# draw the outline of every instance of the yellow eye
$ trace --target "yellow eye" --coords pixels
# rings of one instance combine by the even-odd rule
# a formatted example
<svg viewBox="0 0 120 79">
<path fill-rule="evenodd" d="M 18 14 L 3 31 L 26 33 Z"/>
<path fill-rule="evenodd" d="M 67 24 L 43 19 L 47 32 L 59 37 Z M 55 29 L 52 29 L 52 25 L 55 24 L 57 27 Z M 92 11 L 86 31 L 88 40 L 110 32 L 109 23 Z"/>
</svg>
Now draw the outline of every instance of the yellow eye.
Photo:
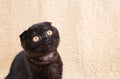
<svg viewBox="0 0 120 79">
<path fill-rule="evenodd" d="M 37 36 L 34 36 L 32 40 L 34 41 L 32 42 L 37 42 L 41 39 Z"/>
<path fill-rule="evenodd" d="M 50 30 L 48 30 L 47 33 L 48 35 L 52 35 L 52 31 Z"/>
</svg>

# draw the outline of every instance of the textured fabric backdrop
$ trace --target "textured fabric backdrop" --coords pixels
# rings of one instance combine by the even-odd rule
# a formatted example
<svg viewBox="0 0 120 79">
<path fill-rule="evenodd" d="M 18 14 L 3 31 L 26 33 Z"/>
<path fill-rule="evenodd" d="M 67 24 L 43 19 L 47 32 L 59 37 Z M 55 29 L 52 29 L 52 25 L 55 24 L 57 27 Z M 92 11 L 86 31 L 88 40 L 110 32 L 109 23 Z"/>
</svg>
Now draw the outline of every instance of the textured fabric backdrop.
<svg viewBox="0 0 120 79">
<path fill-rule="evenodd" d="M 61 38 L 61 41 L 59 47 L 59 51 L 63 61 L 64 65 L 63 79 L 120 79 L 120 0 L 0 0 L 0 79 L 3 79 L 7 74 L 14 57 L 18 54 L 18 52 L 22 50 L 21 45 L 20 47 L 19 34 L 21 33 L 31 25 L 35 23 L 41 22 L 44 21 L 51 21 L 53 25 L 57 27 L 59 30 Z"/>
</svg>

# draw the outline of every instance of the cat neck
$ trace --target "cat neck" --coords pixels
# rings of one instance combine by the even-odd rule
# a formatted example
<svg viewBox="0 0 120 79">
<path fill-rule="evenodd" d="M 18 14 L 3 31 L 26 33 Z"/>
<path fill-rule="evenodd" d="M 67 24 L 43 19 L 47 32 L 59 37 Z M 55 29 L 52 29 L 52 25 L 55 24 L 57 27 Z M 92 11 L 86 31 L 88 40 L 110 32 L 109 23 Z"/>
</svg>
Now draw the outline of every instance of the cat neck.
<svg viewBox="0 0 120 79">
<path fill-rule="evenodd" d="M 58 56 L 58 52 L 56 51 L 49 53 L 45 55 L 37 56 L 39 55 L 36 56 L 35 54 L 36 57 L 27 56 L 29 55 L 27 54 L 26 53 L 25 57 L 27 61 L 27 63 L 31 64 L 29 65 L 30 67 L 31 68 L 36 71 L 37 69 L 39 71 L 41 67 L 45 67 L 50 65 L 51 64 L 55 63 L 56 60 L 53 59 L 56 59 Z"/>
</svg>

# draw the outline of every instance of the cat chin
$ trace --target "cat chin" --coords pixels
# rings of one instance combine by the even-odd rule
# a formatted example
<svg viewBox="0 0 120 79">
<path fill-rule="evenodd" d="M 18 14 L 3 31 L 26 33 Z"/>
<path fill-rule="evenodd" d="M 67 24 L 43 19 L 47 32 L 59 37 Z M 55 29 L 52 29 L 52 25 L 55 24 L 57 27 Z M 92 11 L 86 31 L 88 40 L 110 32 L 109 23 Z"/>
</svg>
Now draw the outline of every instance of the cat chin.
<svg viewBox="0 0 120 79">
<path fill-rule="evenodd" d="M 34 58 L 44 56 L 46 54 L 39 52 L 29 52 L 27 51 L 25 52 L 26 56 Z"/>
<path fill-rule="evenodd" d="M 29 50 L 25 51 L 26 56 L 35 58 L 38 57 L 44 56 L 49 54 L 53 52 L 54 52 L 56 51 L 45 50 L 47 51 L 43 50 L 34 50 L 30 51 L 32 50 Z"/>
</svg>

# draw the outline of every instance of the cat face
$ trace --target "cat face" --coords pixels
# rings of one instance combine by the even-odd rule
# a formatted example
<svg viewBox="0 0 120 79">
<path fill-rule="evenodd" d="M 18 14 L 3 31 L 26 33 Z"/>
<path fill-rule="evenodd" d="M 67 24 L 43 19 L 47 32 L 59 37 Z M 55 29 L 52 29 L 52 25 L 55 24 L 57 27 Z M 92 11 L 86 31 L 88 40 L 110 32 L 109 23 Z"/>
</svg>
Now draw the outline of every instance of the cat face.
<svg viewBox="0 0 120 79">
<path fill-rule="evenodd" d="M 22 33 L 20 36 L 21 44 L 24 50 L 28 52 L 28 53 L 31 52 L 47 53 L 54 51 L 57 49 L 59 42 L 59 35 L 58 31 L 55 27 L 51 26 L 51 23 L 49 22 L 42 22 L 44 23 L 35 24 L 33 25 Z"/>
</svg>

